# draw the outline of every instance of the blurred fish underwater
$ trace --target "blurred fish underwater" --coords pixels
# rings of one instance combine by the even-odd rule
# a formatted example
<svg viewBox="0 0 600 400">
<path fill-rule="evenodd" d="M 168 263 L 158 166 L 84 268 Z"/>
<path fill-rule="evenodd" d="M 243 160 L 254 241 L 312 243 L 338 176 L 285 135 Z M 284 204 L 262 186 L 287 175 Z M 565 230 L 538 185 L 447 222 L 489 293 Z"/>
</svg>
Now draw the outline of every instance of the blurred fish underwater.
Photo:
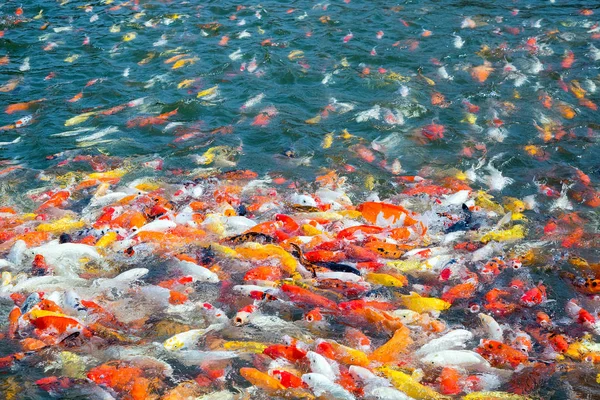
<svg viewBox="0 0 600 400">
<path fill-rule="evenodd" d="M 597 6 L 567 0 L 517 0 L 510 3 L 427 1 L 384 4 L 355 1 L 231 3 L 226 2 L 11 0 L 0 3 L 0 392 L 5 399 L 363 399 L 600 399 L 600 182 L 598 101 L 600 29 Z"/>
</svg>

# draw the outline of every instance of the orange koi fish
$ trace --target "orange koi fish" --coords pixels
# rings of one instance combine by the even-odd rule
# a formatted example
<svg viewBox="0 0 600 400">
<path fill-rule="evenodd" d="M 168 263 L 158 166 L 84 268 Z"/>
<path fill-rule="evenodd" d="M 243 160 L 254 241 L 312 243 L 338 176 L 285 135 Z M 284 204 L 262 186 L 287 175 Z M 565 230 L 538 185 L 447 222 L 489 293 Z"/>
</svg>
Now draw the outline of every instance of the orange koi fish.
<svg viewBox="0 0 600 400">
<path fill-rule="evenodd" d="M 492 340 L 482 340 L 481 345 L 474 350 L 496 367 L 505 367 L 509 366 L 515 368 L 521 364 L 525 363 L 528 359 L 527 355 L 522 352 L 511 347 L 501 342 Z"/>
<path fill-rule="evenodd" d="M 494 71 L 494 67 L 493 69 L 488 61 L 484 61 L 484 64 L 476 67 L 472 67 L 471 70 L 471 75 L 473 79 L 481 83 L 485 82 L 488 78 L 490 74 Z"/>
<path fill-rule="evenodd" d="M 9 105 L 5 108 L 5 113 L 10 114 L 21 111 L 26 111 L 30 109 L 30 107 L 38 103 L 42 102 L 46 100 L 47 99 L 43 98 L 42 99 L 30 101 L 28 102 L 17 103 Z"/>
</svg>

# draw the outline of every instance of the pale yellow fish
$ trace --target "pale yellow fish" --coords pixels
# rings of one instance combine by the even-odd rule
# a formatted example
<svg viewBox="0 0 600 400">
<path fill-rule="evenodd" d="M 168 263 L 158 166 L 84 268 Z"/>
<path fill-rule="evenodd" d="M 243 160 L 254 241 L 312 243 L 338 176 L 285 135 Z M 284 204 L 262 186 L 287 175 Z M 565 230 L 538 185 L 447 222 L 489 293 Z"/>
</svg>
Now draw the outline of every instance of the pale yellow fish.
<svg viewBox="0 0 600 400">
<path fill-rule="evenodd" d="M 572 92 L 577 99 L 581 99 L 585 97 L 586 92 L 580 85 L 578 81 L 574 80 L 570 83 L 569 87 Z"/>
<path fill-rule="evenodd" d="M 493 211 L 500 214 L 504 213 L 504 208 L 492 200 L 494 197 L 482 191 L 479 191 L 475 198 L 475 203 L 476 205 L 488 210 Z"/>
<path fill-rule="evenodd" d="M 202 224 L 202 228 L 209 232 L 213 233 L 221 237 L 225 234 L 225 227 L 223 223 L 219 217 L 222 215 L 218 214 L 210 213 L 205 216 L 206 217 Z"/>
<path fill-rule="evenodd" d="M 343 215 L 341 213 L 328 211 L 324 212 L 317 211 L 319 212 L 312 212 L 300 213 L 296 215 L 300 218 L 313 219 L 326 219 L 332 221 L 339 221 L 344 219 Z"/>
<path fill-rule="evenodd" d="M 402 295 L 401 300 L 405 307 L 411 310 L 419 313 L 436 311 L 440 311 L 447 310 L 452 304 L 441 299 L 430 297 L 423 297 L 418 294 L 412 291 L 409 295 Z"/>
<path fill-rule="evenodd" d="M 384 286 L 393 287 L 403 287 L 404 283 L 399 279 L 389 274 L 370 272 L 366 274 L 365 279 L 367 282 Z"/>
<path fill-rule="evenodd" d="M 458 171 L 455 175 L 456 178 L 460 180 L 464 181 L 468 178 L 467 177 L 466 173 L 462 171 Z"/>
<path fill-rule="evenodd" d="M 213 251 L 217 253 L 222 256 L 229 258 L 236 258 L 238 257 L 238 253 L 233 249 L 229 247 L 216 243 L 211 243 L 210 248 Z"/>
<path fill-rule="evenodd" d="M 465 118 L 459 122 L 464 122 L 468 123 L 472 125 L 476 123 L 477 119 L 477 116 L 474 114 L 470 113 L 466 113 Z"/>
<path fill-rule="evenodd" d="M 130 32 L 124 35 L 123 34 L 122 40 L 126 42 L 134 40 L 137 36 L 138 35 L 134 32 Z"/>
<path fill-rule="evenodd" d="M 110 184 L 107 182 L 102 182 L 97 188 L 95 194 L 93 194 L 97 197 L 106 195 L 108 191 L 110 188 Z"/>
<path fill-rule="evenodd" d="M 234 341 L 224 342 L 223 347 L 224 349 L 230 351 L 236 351 L 250 353 L 262 354 L 263 352 L 269 345 L 267 344 L 256 342 Z"/>
<path fill-rule="evenodd" d="M 524 214 L 520 213 L 513 213 L 511 216 L 511 220 L 514 221 L 526 221 L 528 220 Z"/>
<path fill-rule="evenodd" d="M 386 79 L 389 80 L 400 82 L 406 82 L 410 81 L 410 78 L 402 75 L 395 72 L 390 72 L 386 75 Z M 425 78 L 425 77 L 423 78 L 428 79 L 430 78 Z"/>
<path fill-rule="evenodd" d="M 485 391 L 481 392 L 473 392 L 468 394 L 463 397 L 463 400 L 527 400 L 532 398 L 530 397 L 511 393 L 496 391 Z"/>
<path fill-rule="evenodd" d="M 501 242 L 504 241 L 509 241 L 523 239 L 525 236 L 525 229 L 523 225 L 516 225 L 510 229 L 504 230 L 497 230 L 489 232 L 482 236 L 480 240 L 483 244 L 493 241 Z"/>
<path fill-rule="evenodd" d="M 305 121 L 305 123 L 310 124 L 316 124 L 320 122 L 322 118 L 320 115 L 318 115 Z"/>
<path fill-rule="evenodd" d="M 67 351 L 63 351 L 59 354 L 61 362 L 62 370 L 61 376 L 78 379 L 86 379 L 87 363 L 85 359 L 74 353 Z"/>
<path fill-rule="evenodd" d="M 172 67 L 172 69 L 178 69 L 183 67 L 187 65 L 191 65 L 195 63 L 198 59 L 199 58 L 193 57 L 191 58 L 187 58 L 181 59 L 174 63 Z"/>
<path fill-rule="evenodd" d="M 115 242 L 119 236 L 115 233 L 117 232 L 112 232 L 112 231 L 107 233 L 98 240 L 96 244 L 95 243 L 96 248 L 102 249 L 107 247 L 111 244 Z"/>
<path fill-rule="evenodd" d="M 586 355 L 590 353 L 590 351 L 584 343 L 577 341 L 579 342 L 570 343 L 568 348 L 564 355 L 570 358 L 577 360 L 582 360 Z"/>
<path fill-rule="evenodd" d="M 30 311 L 28 315 L 31 320 L 35 320 L 39 318 L 48 317 L 67 317 L 67 315 L 58 312 L 39 309 L 34 308 Z"/>
<path fill-rule="evenodd" d="M 182 81 L 177 85 L 178 89 L 187 88 L 191 86 L 195 81 L 194 79 L 186 79 Z"/>
<path fill-rule="evenodd" d="M 200 98 L 209 96 L 213 95 L 217 92 L 218 88 L 218 85 L 217 85 L 202 91 L 197 94 L 197 98 Z"/>
<path fill-rule="evenodd" d="M 143 182 L 139 184 L 134 187 L 140 191 L 149 192 L 156 190 L 160 188 L 159 184 L 155 182 Z"/>
<path fill-rule="evenodd" d="M 12 281 L 13 277 L 11 273 L 7 271 L 3 271 L 1 274 L 1 286 L 5 286 L 9 285 Z"/>
<path fill-rule="evenodd" d="M 198 163 L 203 165 L 207 165 L 213 162 L 218 154 L 225 153 L 229 150 L 229 146 L 215 146 L 210 148 L 198 159 Z"/>
<path fill-rule="evenodd" d="M 304 52 L 299 50 L 294 50 L 289 53 L 288 58 L 290 60 L 294 60 L 299 59 L 304 57 Z"/>
<path fill-rule="evenodd" d="M 146 58 L 145 58 L 139 62 L 138 61 L 138 65 L 144 65 L 148 63 L 154 58 L 155 58 L 156 54 L 157 53 L 152 52 L 148 54 Z"/>
<path fill-rule="evenodd" d="M 100 172 L 92 173 L 88 175 L 88 179 L 112 179 L 119 178 L 123 176 L 128 173 L 128 170 L 124 168 L 119 168 L 117 169 L 116 169 L 104 172 Z"/>
<path fill-rule="evenodd" d="M 402 272 L 409 272 L 413 271 L 420 270 L 422 264 L 420 261 L 413 259 L 409 260 L 388 261 L 387 266 L 394 268 Z"/>
<path fill-rule="evenodd" d="M 374 176 L 369 174 L 365 178 L 365 188 L 370 191 L 372 191 L 375 187 L 375 178 Z"/>
<path fill-rule="evenodd" d="M 569 344 L 568 350 L 563 354 L 570 358 L 577 360 L 581 360 L 588 355 L 592 353 L 596 354 L 600 353 L 600 343 L 598 343 L 591 341 L 591 336 L 587 335 L 578 341 Z"/>
<path fill-rule="evenodd" d="M 183 50 L 183 48 L 182 47 L 178 47 L 174 49 L 170 49 L 163 52 L 159 55 L 163 56 L 171 54 L 178 54 L 182 52 Z M 185 55 L 181 54 L 178 56 L 182 57 Z"/>
<path fill-rule="evenodd" d="M 74 220 L 69 217 L 65 217 L 58 220 L 52 222 L 39 224 L 36 228 L 37 231 L 42 232 L 58 233 L 69 232 L 79 229 L 83 228 L 85 226 L 85 222 L 80 220 Z"/>
<path fill-rule="evenodd" d="M 84 176 L 84 174 L 74 173 L 76 172 L 70 171 L 66 173 L 61 175 L 56 175 L 54 179 L 55 181 L 59 183 L 61 187 L 67 187 L 71 185 L 74 185 L 77 181 L 82 179 Z"/>
<path fill-rule="evenodd" d="M 316 236 L 321 234 L 324 232 L 309 224 L 305 224 L 301 226 L 301 228 L 303 232 L 306 236 Z"/>
<path fill-rule="evenodd" d="M 428 85 L 433 86 L 435 85 L 435 81 L 434 81 L 431 79 L 421 74 L 419 76 L 425 80 Z"/>
<path fill-rule="evenodd" d="M 77 54 L 74 55 L 70 56 L 64 59 L 65 62 L 72 63 L 81 57 Z"/>
<path fill-rule="evenodd" d="M 322 147 L 324 149 L 328 149 L 332 146 L 333 142 L 333 132 L 326 134 L 323 140 Z"/>
<path fill-rule="evenodd" d="M 120 26 L 121 25 L 113 25 L 109 28 L 109 32 L 114 33 L 119 33 L 121 29 Z"/>
<path fill-rule="evenodd" d="M 514 213 L 519 213 L 523 212 L 526 208 L 526 207 L 525 203 L 521 200 L 513 197 L 504 197 L 503 200 L 504 208 L 508 211 L 510 211 Z"/>
<path fill-rule="evenodd" d="M 345 139 L 349 139 L 354 137 L 354 135 L 350 134 L 347 129 L 343 129 L 341 134 L 341 138 Z"/>
<path fill-rule="evenodd" d="M 357 219 L 362 217 L 362 213 L 360 211 L 354 210 L 342 210 L 337 213 L 343 217 L 344 217 L 352 219 Z"/>
<path fill-rule="evenodd" d="M 450 397 L 440 394 L 431 388 L 421 384 L 408 375 L 400 371 L 395 370 L 389 367 L 381 367 L 376 369 L 385 375 L 398 390 L 415 399 L 420 400 L 441 400 L 452 399 Z"/>
</svg>

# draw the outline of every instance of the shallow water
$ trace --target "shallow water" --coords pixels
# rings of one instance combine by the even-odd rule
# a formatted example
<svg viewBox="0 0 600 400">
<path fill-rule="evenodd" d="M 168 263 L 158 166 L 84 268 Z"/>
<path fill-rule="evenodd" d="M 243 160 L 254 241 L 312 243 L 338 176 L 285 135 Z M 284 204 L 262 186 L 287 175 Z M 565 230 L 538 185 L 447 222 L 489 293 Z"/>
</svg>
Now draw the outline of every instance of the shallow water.
<svg viewBox="0 0 600 400">
<path fill-rule="evenodd" d="M 539 184 L 547 184 L 557 193 L 568 188 L 571 209 L 585 219 L 586 243 L 581 249 L 549 248 L 550 260 L 563 260 L 571 251 L 596 263 L 600 214 L 586 202 L 594 195 L 600 176 L 598 111 L 580 101 L 572 87 L 579 84 L 590 102 L 597 103 L 598 66 L 589 45 L 600 47 L 596 29 L 598 14 L 582 15 L 581 10 L 591 3 L 570 1 L 475 2 L 471 1 L 343 2 L 266 1 L 256 5 L 219 1 L 205 3 L 169 1 L 109 2 L 10 0 L 0 4 L 0 55 L 11 59 L 0 67 L 0 87 L 17 78 L 16 88 L 0 92 L 0 106 L 43 99 L 25 111 L 0 114 L 0 158 L 0 204 L 34 209 L 25 191 L 48 187 L 44 176 L 63 176 L 70 172 L 93 171 L 76 156 L 111 156 L 135 167 L 126 180 L 148 175 L 165 176 L 172 183 L 194 168 L 251 169 L 261 176 L 282 177 L 311 192 L 314 177 L 333 169 L 346 176 L 353 186 L 352 199 L 364 199 L 371 189 L 385 198 L 405 188 L 397 176 L 418 175 L 437 179 L 474 168 L 482 161 L 471 187 L 489 191 L 485 167 L 490 162 L 512 181 L 501 190 L 490 191 L 499 202 L 504 195 L 519 198 L 536 194 L 537 212 L 528 212 L 528 242 L 543 238 L 545 223 L 571 210 L 556 208 L 555 199 L 540 193 Z M 532 281 L 543 280 L 556 304 L 557 317 L 564 317 L 564 303 L 576 293 L 554 271 L 541 268 L 531 271 Z M 403 115 L 403 122 L 386 119 L 384 110 L 377 119 L 357 122 L 357 114 L 376 106 Z M 228 155 L 202 165 L 194 159 L 215 146 L 229 146 Z M 434 123 L 445 126 L 443 138 L 431 141 L 423 138 L 422 127 Z M 494 69 L 482 83 L 472 78 L 471 70 L 485 61 Z M 265 126 L 257 126 L 255 119 L 271 105 L 277 111 Z M 372 142 L 390 137 L 396 138 L 387 149 L 372 150 Z M 175 111 L 172 115 L 140 127 L 139 119 Z M 191 61 L 179 68 L 165 60 L 180 54 Z M 138 168 L 144 163 L 163 160 L 162 171 Z M 243 103 L 263 93 L 261 104 L 242 110 Z M 143 102 L 108 113 L 101 112 L 143 97 Z M 16 129 L 10 125 L 30 114 L 32 123 Z M 98 158 L 97 170 L 111 169 L 110 158 Z M 575 58 L 571 66 L 563 66 L 565 54 L 572 50 Z M 442 105 L 430 102 L 434 91 L 444 95 Z M 545 108 L 540 99 L 544 92 L 552 99 L 552 106 Z M 374 151 L 372 159 L 360 155 L 361 145 Z M 93 113 L 85 121 L 67 123 L 85 112 Z M 576 175 L 581 170 L 592 182 L 586 186 Z M 469 116 L 465 100 L 481 109 Z M 546 125 L 554 137 L 544 137 L 539 131 Z M 17 380 L 28 378 L 21 369 L 13 372 Z M 393 160 L 398 160 L 403 171 L 391 171 Z M 457 34 L 465 43 L 460 49 L 454 45 Z M 468 16 L 475 26 L 460 28 Z M 502 131 L 502 138 L 489 134 L 496 127 Z M 81 212 L 86 201 L 69 207 Z M 197 95 L 218 86 L 216 94 Z M 347 113 L 339 103 L 354 106 Z M 529 38 L 536 38 L 536 46 L 527 45 Z M 438 69 L 443 66 L 449 76 L 442 76 Z M 31 69 L 22 68 L 27 57 Z M 240 48 L 240 58 L 230 56 Z M 23 15 L 14 15 L 20 5 Z M 330 147 L 323 143 L 333 137 Z"/>
</svg>

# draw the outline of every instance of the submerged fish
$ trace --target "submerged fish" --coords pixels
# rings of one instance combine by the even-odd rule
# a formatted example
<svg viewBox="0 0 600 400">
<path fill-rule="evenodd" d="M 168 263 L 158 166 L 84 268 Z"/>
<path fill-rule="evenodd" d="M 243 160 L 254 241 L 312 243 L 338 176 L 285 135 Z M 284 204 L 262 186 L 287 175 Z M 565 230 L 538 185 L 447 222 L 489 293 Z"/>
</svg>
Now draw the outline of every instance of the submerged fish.
<svg viewBox="0 0 600 400">
<path fill-rule="evenodd" d="M 0 19 L 0 66 L 5 77 L 0 83 L 0 93 L 6 93 L 0 144 L 0 295 L 2 299 L 0 388 L 3 398 L 204 399 L 264 398 L 419 399 L 506 399 L 596 396 L 600 355 L 597 297 L 600 293 L 599 216 L 597 92 L 600 29 L 593 7 L 556 8 L 542 19 L 514 7 L 491 7 L 478 16 L 457 4 L 369 4 L 370 15 L 359 2 L 282 3 L 185 7 L 185 2 L 158 4 L 108 0 L 77 4 L 62 0 L 51 11 L 3 3 Z"/>
</svg>

